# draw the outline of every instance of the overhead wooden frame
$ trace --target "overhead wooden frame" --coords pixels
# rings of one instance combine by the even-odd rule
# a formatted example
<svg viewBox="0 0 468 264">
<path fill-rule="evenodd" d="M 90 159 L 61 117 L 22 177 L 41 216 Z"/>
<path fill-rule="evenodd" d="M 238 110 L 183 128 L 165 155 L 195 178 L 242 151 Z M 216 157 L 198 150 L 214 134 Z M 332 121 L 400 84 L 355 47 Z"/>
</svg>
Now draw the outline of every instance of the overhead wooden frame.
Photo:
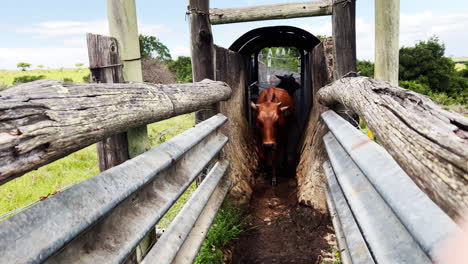
<svg viewBox="0 0 468 264">
<path fill-rule="evenodd" d="M 233 8 L 215 8 L 209 9 L 209 16 L 211 24 L 215 25 L 218 24 L 237 23 L 242 22 L 266 20 L 296 18 L 301 17 L 321 16 L 332 15 L 333 0 L 322 0 L 320 1 L 313 1 L 281 4 L 263 5 L 247 7 Z"/>
</svg>

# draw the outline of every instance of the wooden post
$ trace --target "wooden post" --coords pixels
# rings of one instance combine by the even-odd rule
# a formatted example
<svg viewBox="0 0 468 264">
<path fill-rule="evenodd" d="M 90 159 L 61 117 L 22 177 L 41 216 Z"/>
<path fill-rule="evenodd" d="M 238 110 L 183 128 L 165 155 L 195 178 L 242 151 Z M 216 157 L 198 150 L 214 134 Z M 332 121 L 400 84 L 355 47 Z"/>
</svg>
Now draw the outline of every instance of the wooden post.
<svg viewBox="0 0 468 264">
<path fill-rule="evenodd" d="M 332 20 L 332 33 L 334 41 L 335 67 L 335 80 L 341 78 L 349 72 L 356 72 L 356 41 L 355 18 L 355 0 L 334 0 Z"/>
<path fill-rule="evenodd" d="M 189 16 L 191 49 L 192 68 L 193 80 L 195 82 L 205 79 L 214 79 L 213 48 L 213 38 L 208 14 L 209 10 L 209 0 L 189 0 L 188 11 Z M 196 113 L 196 119 L 197 123 L 210 117 L 216 113 L 216 105 L 207 106 L 207 110 L 201 110 Z"/>
<path fill-rule="evenodd" d="M 374 75 L 375 79 L 380 80 L 387 81 L 395 85 L 398 85 L 399 53 L 399 20 L 400 0 L 375 0 L 375 73 Z"/>
<path fill-rule="evenodd" d="M 102 83 L 122 83 L 124 79 L 123 78 L 122 67 L 119 56 L 119 47 L 116 39 L 115 38 L 91 34 L 87 34 L 87 38 L 89 62 L 93 82 Z M 102 141 L 97 143 L 97 148 L 99 167 L 101 172 L 118 165 L 129 159 L 127 133 L 125 132 L 110 137 Z"/>
<path fill-rule="evenodd" d="M 356 61 L 356 41 L 355 18 L 355 0 L 333 0 L 332 25 L 332 32 L 334 44 L 333 46 L 334 60 L 334 79 L 336 80 L 341 78 L 344 76 L 353 76 L 357 72 Z M 359 117 L 345 108 L 341 105 L 337 105 L 332 108 L 349 122 L 356 126 L 359 124 Z"/>
<path fill-rule="evenodd" d="M 136 15 L 135 0 L 107 0 L 107 6 L 109 29 L 111 36 L 116 38 L 120 47 L 120 56 L 123 63 L 123 76 L 125 81 L 136 81 L 141 82 L 143 81 L 142 76 L 139 41 Z M 146 126 L 141 127 L 128 130 L 128 138 L 129 144 L 128 148 L 130 157 L 134 157 L 144 152 L 150 148 L 150 143 L 147 134 L 147 130 Z"/>
<path fill-rule="evenodd" d="M 107 6 L 109 29 L 111 36 L 115 37 L 121 47 L 121 51 L 120 55 L 123 62 L 123 76 L 126 81 L 143 81 L 141 65 L 141 58 L 136 13 L 135 0 L 107 0 Z M 141 127 L 130 129 L 127 133 L 129 155 L 132 158 L 146 151 L 151 147 L 147 132 L 147 125 Z M 130 258 L 140 262 L 148 251 L 152 244 L 156 239 L 156 230 L 154 229 L 142 240 L 136 251 L 136 256 L 131 256 Z"/>
</svg>

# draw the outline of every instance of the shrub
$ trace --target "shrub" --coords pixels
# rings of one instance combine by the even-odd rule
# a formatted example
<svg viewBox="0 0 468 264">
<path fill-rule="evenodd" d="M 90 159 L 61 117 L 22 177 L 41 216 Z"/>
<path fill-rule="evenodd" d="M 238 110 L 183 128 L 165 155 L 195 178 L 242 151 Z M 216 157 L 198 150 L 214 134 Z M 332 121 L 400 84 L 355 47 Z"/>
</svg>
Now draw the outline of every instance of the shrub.
<svg viewBox="0 0 468 264">
<path fill-rule="evenodd" d="M 166 67 L 162 62 L 157 59 L 155 59 L 148 57 L 143 57 L 141 62 L 142 64 L 143 81 L 146 82 L 166 84 L 171 83 L 175 83 L 176 81 L 175 75 L 169 70 Z"/>
<path fill-rule="evenodd" d="M 45 76 L 43 75 L 25 75 L 23 76 L 15 77 L 13 81 L 13 84 L 16 85 L 18 84 L 30 82 L 42 79 L 45 79 Z"/>
<path fill-rule="evenodd" d="M 399 86 L 413 91 L 418 93 L 427 95 L 430 91 L 430 89 L 427 85 L 419 83 L 419 82 L 411 80 L 412 81 L 401 81 L 399 82 Z"/>
<path fill-rule="evenodd" d="M 73 79 L 72 78 L 64 77 L 63 80 L 65 82 L 73 82 Z"/>
</svg>

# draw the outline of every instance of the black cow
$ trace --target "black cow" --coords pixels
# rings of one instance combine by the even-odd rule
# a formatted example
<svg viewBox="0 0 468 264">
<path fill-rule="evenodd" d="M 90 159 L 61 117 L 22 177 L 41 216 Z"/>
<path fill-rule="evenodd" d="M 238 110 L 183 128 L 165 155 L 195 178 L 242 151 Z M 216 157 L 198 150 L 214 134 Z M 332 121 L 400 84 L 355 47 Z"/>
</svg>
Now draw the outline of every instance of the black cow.
<svg viewBox="0 0 468 264">
<path fill-rule="evenodd" d="M 288 92 L 290 96 L 293 96 L 295 91 L 299 89 L 300 89 L 300 84 L 296 82 L 295 77 L 294 79 L 293 74 L 287 75 L 289 74 L 282 75 L 284 76 L 275 75 L 279 80 L 280 78 L 280 82 L 276 87 L 284 89 Z"/>
</svg>

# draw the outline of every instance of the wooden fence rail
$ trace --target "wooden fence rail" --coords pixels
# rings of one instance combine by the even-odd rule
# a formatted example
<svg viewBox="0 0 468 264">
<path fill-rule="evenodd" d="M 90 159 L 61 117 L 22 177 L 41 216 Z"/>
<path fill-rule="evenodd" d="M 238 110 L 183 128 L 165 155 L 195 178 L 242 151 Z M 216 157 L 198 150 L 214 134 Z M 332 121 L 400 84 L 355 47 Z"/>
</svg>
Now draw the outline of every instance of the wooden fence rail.
<svg viewBox="0 0 468 264">
<path fill-rule="evenodd" d="M 51 162 L 114 134 L 126 131 L 131 128 L 162 120 L 175 116 L 200 110 L 206 106 L 229 98 L 232 90 L 224 82 L 205 80 L 195 83 L 162 85 L 143 83 L 120 83 L 78 84 L 49 80 L 41 80 L 16 86 L 0 93 L 0 185 L 29 171 Z"/>
<path fill-rule="evenodd" d="M 326 105 L 332 107 L 337 104 L 342 104 L 349 108 L 366 121 L 370 129 L 375 133 L 378 140 L 419 187 L 449 215 L 454 218 L 460 215 L 468 206 L 468 145 L 468 119 L 457 113 L 446 111 L 425 96 L 398 87 L 382 81 L 378 81 L 364 77 L 357 77 L 353 78 L 343 78 L 321 89 L 318 94 L 321 102 Z"/>
<path fill-rule="evenodd" d="M 319 1 L 310 1 L 293 3 L 266 5 L 255 6 L 236 8 L 213 8 L 209 11 L 211 24 L 222 24 L 264 20 L 281 19 L 296 18 L 301 17 L 322 16 L 331 15 L 333 3 L 331 0 L 323 0 Z M 193 12 L 191 9 L 189 12 Z"/>
</svg>

